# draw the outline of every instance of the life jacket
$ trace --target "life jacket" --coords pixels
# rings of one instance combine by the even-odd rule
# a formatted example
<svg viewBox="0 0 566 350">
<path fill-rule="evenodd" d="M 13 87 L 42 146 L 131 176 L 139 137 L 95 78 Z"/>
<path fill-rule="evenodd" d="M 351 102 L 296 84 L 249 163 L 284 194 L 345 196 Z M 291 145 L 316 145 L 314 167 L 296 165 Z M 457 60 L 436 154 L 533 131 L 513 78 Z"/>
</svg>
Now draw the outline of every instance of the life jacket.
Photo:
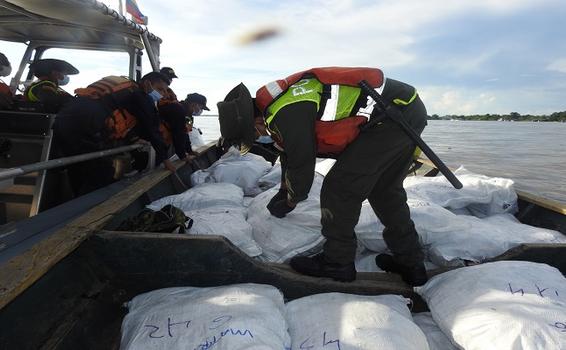
<svg viewBox="0 0 566 350">
<path fill-rule="evenodd" d="M 172 144 L 172 135 L 170 127 L 168 123 L 162 120 L 161 119 L 159 127 L 159 130 L 166 145 L 169 146 Z"/>
<path fill-rule="evenodd" d="M 116 101 L 121 96 L 132 93 L 140 88 L 134 81 L 125 77 L 115 76 L 108 76 L 89 85 L 85 88 L 79 88 L 75 90 L 75 95 L 97 100 L 102 100 L 112 110 L 111 115 L 107 118 L 105 122 L 110 134 L 110 139 L 121 139 L 126 137 L 130 130 L 136 126 L 137 120 L 134 116 L 125 109 L 119 107 Z"/>
<path fill-rule="evenodd" d="M 45 88 L 53 90 L 55 93 L 63 95 L 69 95 L 65 91 L 59 88 L 54 82 L 47 80 L 38 80 L 29 86 L 24 93 L 24 97 L 26 101 L 35 102 L 40 102 L 40 99 L 34 93 L 35 89 L 40 88 Z"/>
<path fill-rule="evenodd" d="M 277 113 L 284 107 L 293 103 L 305 101 L 314 102 L 317 106 L 317 119 L 315 123 L 315 132 L 317 144 L 317 153 L 321 155 L 336 155 L 342 152 L 359 134 L 361 125 L 367 122 L 375 106 L 375 101 L 368 98 L 360 103 L 359 99 L 364 97 L 358 84 L 361 80 L 365 80 L 388 102 L 403 105 L 409 105 L 416 97 L 416 91 L 412 86 L 390 79 L 385 84 L 385 79 L 381 70 L 374 68 L 353 68 L 329 67 L 327 68 L 317 68 L 297 73 L 283 80 L 279 80 L 268 84 L 259 89 L 256 96 L 256 103 L 259 109 L 264 111 L 265 121 L 275 140 L 280 147 L 285 148 L 279 136 L 270 126 Z"/>
</svg>

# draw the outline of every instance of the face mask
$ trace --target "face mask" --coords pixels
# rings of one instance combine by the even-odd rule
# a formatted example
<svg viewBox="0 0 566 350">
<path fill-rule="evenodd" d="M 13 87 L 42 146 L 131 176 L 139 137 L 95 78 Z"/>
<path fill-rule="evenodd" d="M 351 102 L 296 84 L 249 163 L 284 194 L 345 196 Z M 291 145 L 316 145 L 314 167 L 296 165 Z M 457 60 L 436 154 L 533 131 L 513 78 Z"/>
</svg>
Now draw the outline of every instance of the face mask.
<svg viewBox="0 0 566 350">
<path fill-rule="evenodd" d="M 270 135 L 260 135 L 255 141 L 262 144 L 269 144 L 274 142 Z"/>
<path fill-rule="evenodd" d="M 63 79 L 59 79 L 58 81 L 58 85 L 60 86 L 64 86 L 64 85 L 68 84 L 70 79 L 69 76 L 65 75 Z"/>
<path fill-rule="evenodd" d="M 2 66 L 2 68 L 0 70 L 0 76 L 4 76 L 2 77 L 8 76 L 10 75 L 12 71 L 12 67 L 10 66 Z"/>
<path fill-rule="evenodd" d="M 162 97 L 162 96 L 158 91 L 154 90 L 153 90 L 147 94 L 152 98 L 152 99 L 156 104 Z"/>
<path fill-rule="evenodd" d="M 191 114 L 194 116 L 200 116 L 202 114 L 203 110 L 200 108 L 198 109 Z"/>
</svg>

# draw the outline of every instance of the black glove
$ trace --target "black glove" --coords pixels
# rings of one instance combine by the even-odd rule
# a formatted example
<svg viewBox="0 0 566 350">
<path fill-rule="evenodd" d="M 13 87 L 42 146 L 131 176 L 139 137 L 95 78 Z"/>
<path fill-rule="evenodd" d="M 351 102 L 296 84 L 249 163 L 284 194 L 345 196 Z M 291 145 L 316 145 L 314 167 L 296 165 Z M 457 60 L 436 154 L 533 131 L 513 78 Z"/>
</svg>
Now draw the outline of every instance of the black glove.
<svg viewBox="0 0 566 350">
<path fill-rule="evenodd" d="M 294 207 L 289 206 L 287 203 L 287 198 L 274 202 L 271 206 L 267 206 L 271 214 L 276 217 L 281 218 L 285 217 L 287 213 L 291 212 L 294 208 Z"/>
<path fill-rule="evenodd" d="M 274 205 L 274 203 L 283 199 L 287 199 L 288 192 L 287 189 L 282 189 L 282 187 L 270 201 L 267 205 L 267 208 L 270 209 L 270 207 Z"/>
</svg>

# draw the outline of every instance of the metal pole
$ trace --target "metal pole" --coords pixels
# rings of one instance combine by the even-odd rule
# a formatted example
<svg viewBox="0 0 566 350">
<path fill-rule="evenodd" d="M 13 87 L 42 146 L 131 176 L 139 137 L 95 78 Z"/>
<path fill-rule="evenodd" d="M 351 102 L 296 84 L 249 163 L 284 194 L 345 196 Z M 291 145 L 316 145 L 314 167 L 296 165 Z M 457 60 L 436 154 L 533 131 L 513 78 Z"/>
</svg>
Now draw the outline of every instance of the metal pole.
<svg viewBox="0 0 566 350">
<path fill-rule="evenodd" d="M 141 36 L 151 65 L 153 71 L 159 71 L 159 64 L 158 60 L 155 56 L 153 48 L 149 39 L 148 33 L 146 30 Z"/>
<path fill-rule="evenodd" d="M 402 117 L 402 114 L 396 117 L 389 114 L 387 107 L 378 92 L 373 89 L 364 79 L 358 84 L 362 90 L 376 102 L 376 107 L 380 109 L 382 113 L 382 117 L 375 120 L 370 120 L 368 124 L 373 125 L 384 118 L 388 118 L 400 126 L 417 145 L 423 152 L 434 164 L 453 186 L 457 189 L 461 189 L 463 185 L 452 172 L 432 150 Z"/>
<path fill-rule="evenodd" d="M 134 144 L 132 145 L 119 147 L 112 149 L 88 153 L 45 161 L 22 166 L 18 168 L 11 168 L 0 172 L 0 181 L 12 178 L 36 171 L 46 170 L 85 161 L 130 151 L 140 148 L 145 147 L 145 145 L 139 144 Z"/>
</svg>

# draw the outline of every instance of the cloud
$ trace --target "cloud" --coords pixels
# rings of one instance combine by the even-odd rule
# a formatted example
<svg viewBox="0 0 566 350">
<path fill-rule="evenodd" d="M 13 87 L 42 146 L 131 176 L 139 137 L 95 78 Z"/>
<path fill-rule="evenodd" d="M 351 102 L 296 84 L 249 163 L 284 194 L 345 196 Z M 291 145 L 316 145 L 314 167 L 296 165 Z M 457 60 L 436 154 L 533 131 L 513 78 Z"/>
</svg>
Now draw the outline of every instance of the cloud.
<svg viewBox="0 0 566 350">
<path fill-rule="evenodd" d="M 552 71 L 557 71 L 562 73 L 566 73 L 566 58 L 562 58 L 554 61 L 547 66 L 546 69 Z"/>
</svg>

